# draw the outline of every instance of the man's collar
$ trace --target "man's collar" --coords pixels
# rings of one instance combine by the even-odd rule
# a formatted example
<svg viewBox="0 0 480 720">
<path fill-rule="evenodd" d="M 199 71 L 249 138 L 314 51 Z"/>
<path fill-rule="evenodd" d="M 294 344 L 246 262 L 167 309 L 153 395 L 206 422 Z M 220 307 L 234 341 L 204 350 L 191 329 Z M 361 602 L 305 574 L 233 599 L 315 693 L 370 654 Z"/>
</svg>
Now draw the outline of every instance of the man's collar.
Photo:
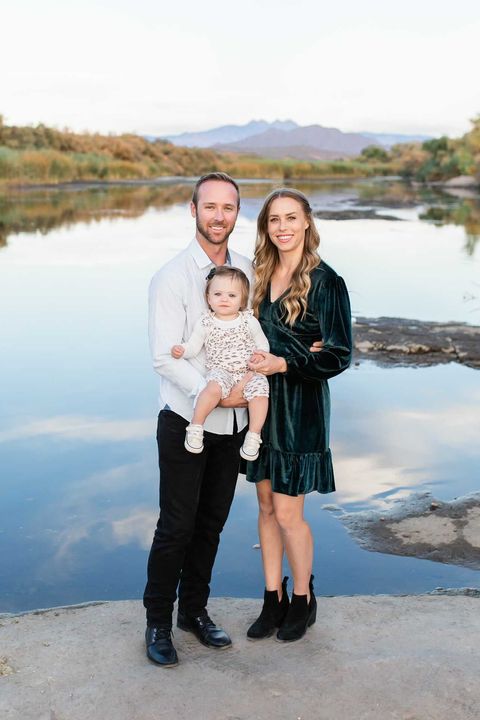
<svg viewBox="0 0 480 720">
<path fill-rule="evenodd" d="M 210 265 L 214 265 L 214 264 L 200 245 L 197 239 L 195 237 L 190 244 L 189 249 L 197 265 L 200 269 L 208 267 Z M 227 265 L 231 265 L 231 259 L 230 252 L 227 247 L 226 262 Z"/>
</svg>

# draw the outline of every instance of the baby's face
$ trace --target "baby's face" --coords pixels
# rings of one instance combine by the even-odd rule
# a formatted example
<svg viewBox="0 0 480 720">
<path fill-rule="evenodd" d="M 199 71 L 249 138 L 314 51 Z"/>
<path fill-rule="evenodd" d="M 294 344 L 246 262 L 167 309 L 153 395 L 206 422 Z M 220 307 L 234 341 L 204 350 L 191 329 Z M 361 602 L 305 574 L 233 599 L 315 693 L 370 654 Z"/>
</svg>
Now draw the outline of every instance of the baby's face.
<svg viewBox="0 0 480 720">
<path fill-rule="evenodd" d="M 209 290 L 207 297 L 209 307 L 217 316 L 225 318 L 235 318 L 240 309 L 242 297 L 242 287 L 240 281 L 230 277 L 214 277 L 210 283 Z"/>
</svg>

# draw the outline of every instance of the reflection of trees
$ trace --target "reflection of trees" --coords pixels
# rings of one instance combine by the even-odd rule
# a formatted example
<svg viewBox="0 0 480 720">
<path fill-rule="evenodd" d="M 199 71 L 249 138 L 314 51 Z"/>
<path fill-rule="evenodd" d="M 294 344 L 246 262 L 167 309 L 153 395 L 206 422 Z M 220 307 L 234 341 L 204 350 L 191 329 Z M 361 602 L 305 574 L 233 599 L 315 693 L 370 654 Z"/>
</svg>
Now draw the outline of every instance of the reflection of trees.
<svg viewBox="0 0 480 720">
<path fill-rule="evenodd" d="M 135 218 L 145 213 L 148 208 L 166 208 L 177 203 L 186 203 L 190 199 L 193 185 L 187 182 L 180 182 L 175 184 L 106 186 L 72 189 L 48 189 L 0 194 L 0 248 L 6 246 L 9 234 L 40 231 L 43 235 L 60 226 L 70 226 L 80 222 L 88 223 L 119 216 Z M 440 225 L 451 223 L 465 227 L 466 238 L 465 251 L 472 256 L 480 236 L 480 199 L 451 197 L 437 188 L 427 187 L 416 187 L 404 182 L 390 182 L 298 181 L 291 184 L 311 198 L 319 192 L 334 195 L 353 191 L 357 196 L 357 204 L 363 206 L 393 208 L 410 208 L 422 205 L 427 209 L 420 215 L 421 219 Z M 241 182 L 241 194 L 243 198 L 264 198 L 273 188 L 285 185 L 285 181 Z"/>
<path fill-rule="evenodd" d="M 357 187 L 359 195 L 360 204 L 365 205 L 378 206 L 388 208 L 411 208 L 423 204 L 436 201 L 446 197 L 431 187 L 417 187 L 406 182 L 378 182 L 376 183 L 359 183 Z"/>
<path fill-rule="evenodd" d="M 475 199 L 468 198 L 455 201 L 453 205 L 445 206 L 433 206 L 427 209 L 424 213 L 420 215 L 421 219 L 432 222 L 437 225 L 451 224 L 464 226 L 466 237 L 465 250 L 470 257 L 474 254 L 476 245 L 480 237 L 480 201 Z"/>
<path fill-rule="evenodd" d="M 135 218 L 145 213 L 148 208 L 165 208 L 179 202 L 184 203 L 190 199 L 193 187 L 188 184 L 174 184 L 176 185 L 156 186 L 93 188 L 76 191 L 70 190 L 40 190 L 0 195 L 0 247 L 5 246 L 9 235 L 24 232 L 38 232 L 45 234 L 60 226 L 70 226 L 80 222 L 89 223 L 108 218 L 121 216 Z"/>
<path fill-rule="evenodd" d="M 438 225 L 452 224 L 464 227 L 466 236 L 465 251 L 470 257 L 474 254 L 476 245 L 480 237 L 480 198 L 458 198 L 445 194 L 440 188 L 428 187 L 418 187 L 402 182 L 394 182 L 390 183 L 359 183 L 357 187 L 359 195 L 359 204 L 384 207 L 397 208 L 417 207 L 421 205 L 426 206 L 426 210 L 419 215 L 419 219 L 428 221 Z"/>
</svg>

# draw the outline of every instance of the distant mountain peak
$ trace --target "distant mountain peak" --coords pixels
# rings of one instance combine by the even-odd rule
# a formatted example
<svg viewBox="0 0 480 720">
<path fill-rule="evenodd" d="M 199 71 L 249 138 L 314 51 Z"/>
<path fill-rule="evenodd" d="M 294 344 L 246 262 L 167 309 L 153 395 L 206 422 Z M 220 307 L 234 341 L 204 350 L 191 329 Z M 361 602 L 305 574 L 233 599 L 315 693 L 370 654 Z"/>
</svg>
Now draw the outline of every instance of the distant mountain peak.
<svg viewBox="0 0 480 720">
<path fill-rule="evenodd" d="M 164 136 L 164 138 L 176 145 L 190 147 L 211 147 L 218 144 L 228 144 L 237 142 L 256 135 L 271 129 L 289 131 L 298 127 L 298 124 L 291 120 L 277 120 L 270 122 L 261 119 L 259 120 L 252 120 L 243 125 L 226 125 L 204 131 L 194 132 L 185 132 L 180 134 Z"/>
<path fill-rule="evenodd" d="M 336 128 L 313 124 L 302 126 L 290 119 L 283 120 L 277 119 L 271 122 L 261 119 L 254 119 L 243 125 L 230 124 L 199 132 L 187 132 L 163 137 L 178 146 L 205 148 L 214 148 L 220 151 L 227 151 L 243 153 L 252 153 L 268 157 L 286 157 L 291 156 L 301 159 L 317 159 L 321 157 L 345 157 L 357 155 L 368 145 L 375 144 L 388 148 L 396 143 L 424 140 L 426 136 L 416 136 L 362 132 L 354 133 L 343 132 Z"/>
</svg>

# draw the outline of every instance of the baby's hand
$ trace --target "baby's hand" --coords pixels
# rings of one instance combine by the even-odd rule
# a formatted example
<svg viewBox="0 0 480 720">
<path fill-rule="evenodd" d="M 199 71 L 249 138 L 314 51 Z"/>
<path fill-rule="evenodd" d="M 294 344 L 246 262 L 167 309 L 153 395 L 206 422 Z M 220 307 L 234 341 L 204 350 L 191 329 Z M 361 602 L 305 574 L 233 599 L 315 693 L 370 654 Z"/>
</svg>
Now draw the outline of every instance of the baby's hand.
<svg viewBox="0 0 480 720">
<path fill-rule="evenodd" d="M 180 345 L 174 345 L 171 349 L 171 353 L 172 357 L 178 359 L 182 357 L 185 351 L 183 347 Z"/>
</svg>

